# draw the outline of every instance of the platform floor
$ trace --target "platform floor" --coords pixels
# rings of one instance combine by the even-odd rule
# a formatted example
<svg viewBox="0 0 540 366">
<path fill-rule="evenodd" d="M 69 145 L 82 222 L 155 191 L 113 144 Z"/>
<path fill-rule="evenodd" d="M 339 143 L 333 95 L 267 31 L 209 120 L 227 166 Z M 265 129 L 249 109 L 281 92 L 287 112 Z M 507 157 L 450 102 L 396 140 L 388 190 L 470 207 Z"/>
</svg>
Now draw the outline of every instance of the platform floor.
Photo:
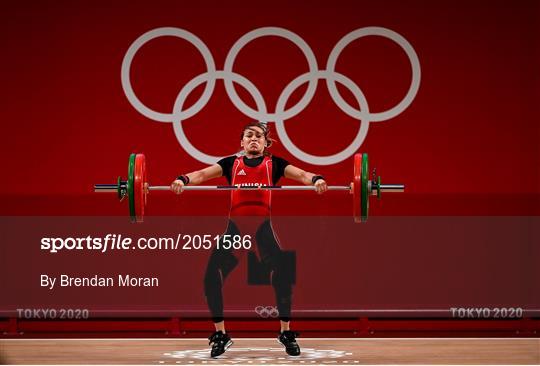
<svg viewBox="0 0 540 366">
<path fill-rule="evenodd" d="M 318 364 L 341 365 L 378 364 L 540 364 L 540 339 L 522 338 L 470 338 L 372 339 L 298 338 L 302 349 L 302 355 L 298 357 L 287 356 L 281 346 L 275 339 L 256 339 L 240 338 L 234 340 L 234 345 L 223 355 L 216 359 L 209 358 L 209 347 L 205 339 L 10 339 L 0 340 L 0 363 L 21 364 L 110 364 L 195 365 L 242 364 L 255 365 L 276 364 L 299 365 Z"/>
</svg>

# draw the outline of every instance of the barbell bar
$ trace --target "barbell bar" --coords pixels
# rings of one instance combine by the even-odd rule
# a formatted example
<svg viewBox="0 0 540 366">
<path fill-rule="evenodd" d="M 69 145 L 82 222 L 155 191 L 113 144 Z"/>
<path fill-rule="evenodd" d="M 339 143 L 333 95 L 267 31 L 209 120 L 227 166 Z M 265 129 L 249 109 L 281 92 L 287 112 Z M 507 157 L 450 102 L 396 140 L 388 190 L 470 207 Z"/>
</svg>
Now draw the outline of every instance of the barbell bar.
<svg viewBox="0 0 540 366">
<path fill-rule="evenodd" d="M 150 191 L 170 191 L 170 185 L 164 186 L 150 186 L 146 179 L 146 163 L 144 154 L 138 154 L 132 153 L 129 158 L 128 167 L 128 178 L 126 182 L 119 176 L 116 184 L 94 184 L 94 192 L 116 192 L 120 202 L 127 196 L 130 214 L 132 222 L 142 222 L 144 217 L 144 210 L 147 203 L 147 196 Z M 368 155 L 357 153 L 354 157 L 353 181 L 348 185 L 328 186 L 328 190 L 339 191 L 349 191 L 353 196 L 353 216 L 355 222 L 363 222 L 367 221 L 369 210 L 369 196 L 374 195 L 381 199 L 381 192 L 403 192 L 406 187 L 402 184 L 381 184 L 381 177 L 376 175 L 376 169 L 372 173 L 372 179 L 369 179 Z M 250 190 L 311 191 L 315 190 L 315 186 L 274 186 L 259 184 L 244 185 L 184 186 L 182 191 Z"/>
</svg>

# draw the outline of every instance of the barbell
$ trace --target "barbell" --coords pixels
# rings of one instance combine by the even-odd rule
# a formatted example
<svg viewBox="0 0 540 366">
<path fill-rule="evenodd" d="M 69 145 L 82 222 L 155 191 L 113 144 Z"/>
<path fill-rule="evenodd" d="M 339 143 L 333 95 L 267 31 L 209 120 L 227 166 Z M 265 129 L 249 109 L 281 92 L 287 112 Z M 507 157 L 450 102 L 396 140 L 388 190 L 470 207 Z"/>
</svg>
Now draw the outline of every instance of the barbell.
<svg viewBox="0 0 540 366">
<path fill-rule="evenodd" d="M 152 186 L 148 184 L 146 176 L 146 160 L 144 154 L 132 153 L 129 158 L 128 169 L 128 177 L 125 182 L 120 175 L 117 179 L 116 184 L 94 184 L 94 192 L 115 192 L 121 202 L 127 195 L 131 222 L 142 222 L 149 192 L 170 190 L 170 185 L 164 186 Z M 353 200 L 353 216 L 355 222 L 367 222 L 369 207 L 369 197 L 373 195 L 381 199 L 381 192 L 404 192 L 404 184 L 381 184 L 381 177 L 376 175 L 376 169 L 372 173 L 372 178 L 369 178 L 368 155 L 359 153 L 354 155 L 353 180 L 349 185 L 339 186 L 328 186 L 328 190 L 346 191 L 352 194 Z M 251 186 L 229 185 L 206 186 L 188 185 L 183 187 L 183 191 L 246 190 L 266 190 L 309 191 L 315 190 L 315 186 L 272 186 L 260 184 L 256 184 Z"/>
</svg>

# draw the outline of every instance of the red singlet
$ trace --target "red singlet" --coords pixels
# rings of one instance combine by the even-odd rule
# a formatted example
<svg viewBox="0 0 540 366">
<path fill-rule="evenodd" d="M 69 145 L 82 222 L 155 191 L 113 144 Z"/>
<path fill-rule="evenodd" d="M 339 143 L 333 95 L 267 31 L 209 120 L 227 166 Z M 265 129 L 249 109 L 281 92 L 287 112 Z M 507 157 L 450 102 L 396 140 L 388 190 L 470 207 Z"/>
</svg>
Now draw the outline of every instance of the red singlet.
<svg viewBox="0 0 540 366">
<path fill-rule="evenodd" d="M 269 217 L 271 205 L 271 190 L 233 190 L 231 193 L 231 200 L 230 217 L 241 216 L 262 216 Z M 253 185 L 257 184 L 268 185 L 272 185 L 272 157 L 265 156 L 263 160 L 257 167 L 248 167 L 243 161 L 244 157 L 242 156 L 237 158 L 234 162 L 231 175 L 231 185 Z"/>
</svg>

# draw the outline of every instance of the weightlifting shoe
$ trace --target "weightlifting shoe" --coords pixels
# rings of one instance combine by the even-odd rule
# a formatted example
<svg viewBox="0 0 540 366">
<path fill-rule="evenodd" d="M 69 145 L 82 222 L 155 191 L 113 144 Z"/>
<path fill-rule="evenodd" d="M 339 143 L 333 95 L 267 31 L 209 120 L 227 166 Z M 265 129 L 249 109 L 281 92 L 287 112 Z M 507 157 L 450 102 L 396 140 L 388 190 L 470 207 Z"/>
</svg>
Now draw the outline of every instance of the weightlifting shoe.
<svg viewBox="0 0 540 366">
<path fill-rule="evenodd" d="M 300 348 L 296 341 L 296 337 L 300 336 L 299 335 L 298 333 L 288 330 L 290 331 L 284 331 L 280 333 L 278 338 L 278 342 L 285 346 L 286 353 L 291 356 L 299 356 L 301 352 L 300 353 Z"/>
<path fill-rule="evenodd" d="M 224 333 L 221 331 L 215 331 L 209 338 L 209 345 L 212 345 L 211 353 L 211 357 L 214 358 L 224 353 L 233 343 L 231 339 L 228 334 Z"/>
</svg>

